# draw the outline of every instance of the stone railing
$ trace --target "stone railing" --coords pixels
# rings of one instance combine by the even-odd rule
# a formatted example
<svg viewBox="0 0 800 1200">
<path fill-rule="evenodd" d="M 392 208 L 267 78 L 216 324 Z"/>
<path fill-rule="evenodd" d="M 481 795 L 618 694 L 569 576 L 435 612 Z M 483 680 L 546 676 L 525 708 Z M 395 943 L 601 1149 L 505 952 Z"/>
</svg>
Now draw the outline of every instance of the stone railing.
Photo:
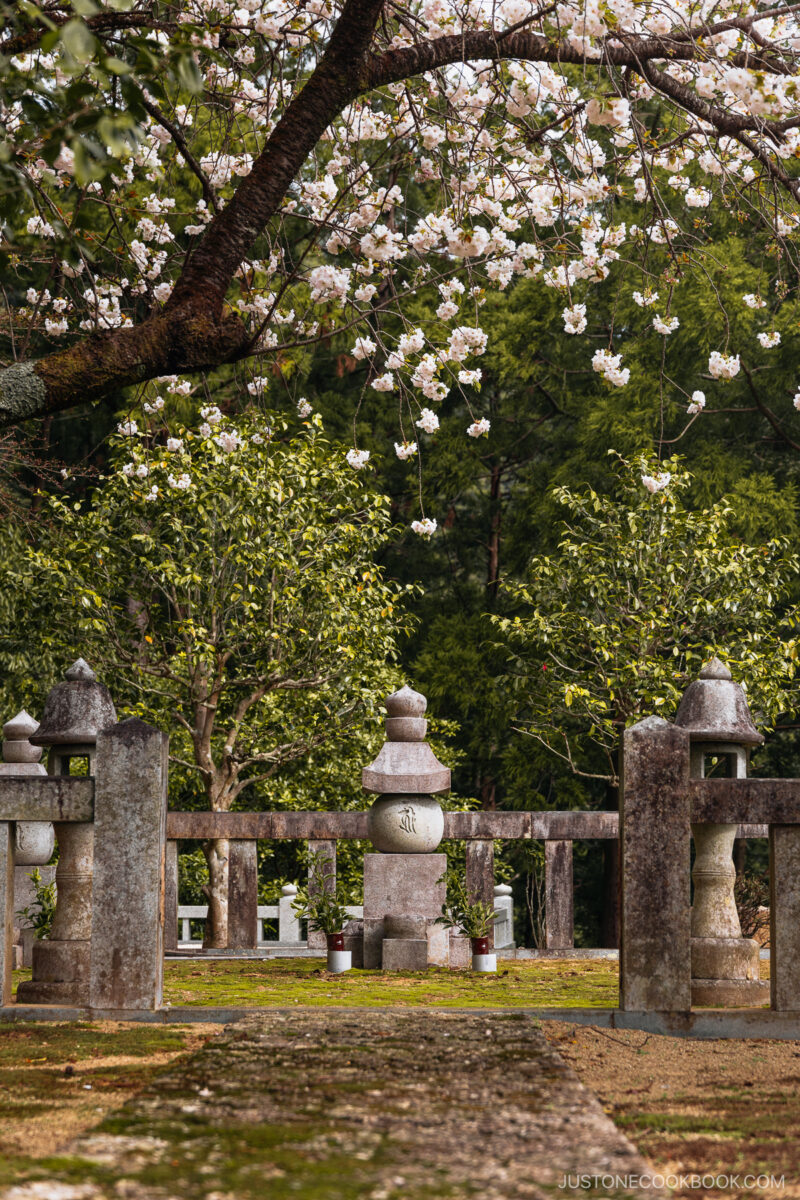
<svg viewBox="0 0 800 1200">
<path fill-rule="evenodd" d="M 165 949 L 174 950 L 188 940 L 178 935 L 177 840 L 228 838 L 230 847 L 229 946 L 247 950 L 263 945 L 263 920 L 280 915 L 257 906 L 256 840 L 306 840 L 310 851 L 322 851 L 335 869 L 337 841 L 367 838 L 367 812 L 272 812 L 252 813 L 171 812 L 167 818 L 167 855 Z M 554 953 L 574 948 L 573 842 L 577 840 L 616 840 L 619 836 L 619 815 L 615 812 L 566 811 L 526 812 L 449 812 L 444 814 L 444 838 L 466 841 L 466 877 L 471 893 L 502 910 L 512 903 L 510 891 L 496 889 L 494 877 L 494 841 L 537 840 L 545 842 L 545 877 L 546 949 Z M 502 918 L 495 926 L 496 948 L 513 944 L 513 917 Z M 741 824 L 737 836 L 745 838 L 767 837 L 766 825 Z M 323 939 L 312 934 L 308 945 L 321 951 Z M 280 929 L 278 943 L 285 943 Z"/>
<path fill-rule="evenodd" d="M 282 895 L 278 905 L 257 905 L 256 949 L 291 949 L 307 948 L 308 942 L 302 936 L 301 924 L 291 906 L 298 889 L 295 885 L 288 884 L 282 888 Z M 513 944 L 513 902 L 510 886 L 501 884 L 494 887 L 494 906 L 498 914 L 495 919 L 494 934 L 495 949 L 500 949 Z M 192 923 L 206 922 L 209 907 L 205 905 L 190 906 L 179 905 L 177 912 L 178 922 L 178 950 L 192 950 L 202 947 L 202 936 L 192 936 Z M 278 923 L 278 938 L 267 938 L 264 927 L 266 921 Z M 363 906 L 347 906 L 348 915 L 355 920 L 363 917 Z"/>
</svg>

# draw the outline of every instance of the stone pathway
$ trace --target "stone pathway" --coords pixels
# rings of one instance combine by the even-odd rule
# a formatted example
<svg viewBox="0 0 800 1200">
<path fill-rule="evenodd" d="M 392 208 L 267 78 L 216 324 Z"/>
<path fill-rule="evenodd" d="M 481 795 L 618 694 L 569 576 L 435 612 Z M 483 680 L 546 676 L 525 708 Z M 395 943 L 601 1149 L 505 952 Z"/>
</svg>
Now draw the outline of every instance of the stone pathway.
<svg viewBox="0 0 800 1200">
<path fill-rule="evenodd" d="M 172 1066 L 147 1089 L 34 1177 L 7 1190 L 1 1200 L 296 1200 L 532 1200 L 565 1195 L 598 1196 L 661 1195 L 654 1187 L 618 1186 L 614 1179 L 651 1173 L 646 1164 L 540 1032 L 535 1021 L 521 1013 L 432 1013 L 421 1010 L 346 1011 L 267 1011 L 229 1028 L 189 1059 Z M 563 1189 L 563 1177 L 580 1174 L 607 1178 L 589 1190 Z"/>
</svg>

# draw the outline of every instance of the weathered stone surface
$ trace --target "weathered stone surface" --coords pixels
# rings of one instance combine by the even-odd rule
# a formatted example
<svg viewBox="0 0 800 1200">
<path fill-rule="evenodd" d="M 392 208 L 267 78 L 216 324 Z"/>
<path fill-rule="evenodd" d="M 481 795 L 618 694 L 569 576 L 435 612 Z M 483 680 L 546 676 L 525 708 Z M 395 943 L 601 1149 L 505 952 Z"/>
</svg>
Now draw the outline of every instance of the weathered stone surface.
<svg viewBox="0 0 800 1200">
<path fill-rule="evenodd" d="M 67 941 L 37 940 L 32 948 L 32 961 L 37 982 L 54 983 L 68 983 L 80 980 L 88 980 L 90 959 L 90 941 Z"/>
<path fill-rule="evenodd" d="M 177 913 L 179 896 L 178 891 L 178 844 L 174 841 L 166 842 L 165 859 L 164 918 L 164 950 L 168 951 L 177 949 L 178 943 L 178 917 Z"/>
<path fill-rule="evenodd" d="M 440 805 L 432 796 L 418 795 L 393 795 L 379 797 L 369 810 L 367 830 L 369 839 L 376 850 L 385 853 L 397 854 L 434 852 L 441 842 L 444 828 L 444 816 Z"/>
<path fill-rule="evenodd" d="M 308 886 L 311 893 L 323 889 L 332 894 L 336 891 L 336 842 L 332 840 L 309 840 L 308 844 L 309 858 L 309 865 Z M 327 947 L 326 936 L 321 930 L 307 929 L 307 945 L 309 949 L 325 951 Z M 322 855 L 326 873 L 321 879 L 315 876 L 311 859 L 312 855 Z"/>
<path fill-rule="evenodd" d="M 494 902 L 494 844 L 492 840 L 476 840 L 468 843 L 466 847 L 465 872 L 465 883 L 468 895 L 474 900 L 493 906 Z M 494 944 L 494 930 L 493 925 L 489 933 L 489 943 L 490 949 Z"/>
<path fill-rule="evenodd" d="M 194 1056 L 176 1062 L 114 1116 L 113 1131 L 93 1130 L 66 1149 L 63 1163 L 46 1172 L 47 1182 L 99 1179 L 102 1198 L 217 1196 L 262 1200 L 272 1194 L 314 1195 L 319 1192 L 367 1197 L 444 1197 L 455 1200 L 538 1200 L 559 1195 L 564 1175 L 650 1176 L 653 1172 L 530 1019 L 524 1015 L 396 1010 L 347 1013 L 308 1009 L 290 1013 L 263 1013 L 236 1024 Z M 649 1178 L 625 1193 L 630 1197 L 659 1197 Z"/>
<path fill-rule="evenodd" d="M 228 948 L 256 948 L 258 939 L 258 884 L 257 841 L 231 840 L 229 846 L 228 893 Z"/>
<path fill-rule="evenodd" d="M 800 826 L 773 826 L 770 831 L 770 937 L 771 957 L 770 978 L 772 1008 L 779 1012 L 800 1011 Z"/>
<path fill-rule="evenodd" d="M 55 844 L 55 837 L 53 825 L 49 822 L 16 822 L 15 827 L 14 841 L 15 851 L 15 863 L 19 866 L 43 866 L 48 863 L 52 856 Z"/>
<path fill-rule="evenodd" d="M 694 891 L 691 921 L 692 937 L 741 939 L 741 929 L 734 894 L 736 872 L 732 857 L 733 847 L 737 831 L 737 824 L 718 825 L 692 824 L 691 830 L 695 846 L 695 860 L 692 872 Z"/>
<path fill-rule="evenodd" d="M 551 949 L 571 948 L 574 944 L 574 914 L 572 841 L 546 841 L 545 846 L 545 876 L 546 948 Z"/>
<path fill-rule="evenodd" d="M 697 979 L 693 978 L 691 982 L 691 995 L 692 1005 L 696 1007 L 730 1008 L 754 1008 L 768 1003 L 770 999 L 770 983 L 751 980 L 733 979 Z"/>
<path fill-rule="evenodd" d="M 384 920 L 387 914 L 399 917 L 421 917 L 430 922 L 440 915 L 446 896 L 446 884 L 438 882 L 446 868 L 446 856 L 442 854 L 411 855 L 366 854 L 364 858 L 364 965 L 368 968 L 381 967 L 384 932 Z"/>
<path fill-rule="evenodd" d="M 514 945 L 513 912 L 513 898 L 511 885 L 499 884 L 494 887 L 494 907 L 498 914 L 494 923 L 494 942 L 495 948 L 509 947 Z"/>
<path fill-rule="evenodd" d="M 13 827 L 9 822 L 0 822 L 0 995 L 3 1005 L 11 1004 L 12 971 L 14 967 L 13 958 L 14 884 Z"/>
<path fill-rule="evenodd" d="M 470 939 L 454 930 L 449 930 L 449 964 L 451 969 L 467 970 L 471 968 L 472 949 Z"/>
<path fill-rule="evenodd" d="M 701 669 L 698 679 L 690 684 L 683 696 L 674 723 L 689 732 L 693 741 L 716 742 L 729 742 L 753 746 L 762 744 L 764 739 L 754 726 L 744 691 L 741 686 L 733 681 L 730 671 L 718 658 L 714 658 Z"/>
<path fill-rule="evenodd" d="M 426 937 L 418 938 L 394 938 L 383 938 L 382 947 L 382 968 L 386 971 L 399 970 L 418 971 L 425 970 L 428 965 L 428 943 Z"/>
<path fill-rule="evenodd" d="M 37 941 L 32 958 L 33 979 L 20 983 L 17 994 L 18 1002 L 34 1004 L 62 1003 L 83 1004 L 89 1001 L 89 978 L 86 969 L 91 931 L 93 863 L 94 855 L 94 825 L 88 822 L 66 823 L 57 822 L 54 828 L 59 848 L 59 858 L 56 870 L 57 903 L 49 939 Z M 64 947 L 61 951 L 55 950 L 59 978 L 54 979 L 49 971 L 41 978 L 39 972 L 48 962 L 49 948 L 55 944 Z M 93 784 L 93 779 L 81 781 Z"/>
<path fill-rule="evenodd" d="M 434 794 L 448 790 L 450 786 L 450 771 L 439 762 L 429 745 L 424 740 L 428 722 L 421 718 L 427 705 L 425 697 L 406 686 L 387 698 L 386 706 L 389 717 L 386 722 L 387 740 L 376 758 L 362 773 L 362 785 L 366 791 L 386 795 L 411 794 Z"/>
<path fill-rule="evenodd" d="M 134 718 L 98 734 L 96 768 L 95 855 L 91 936 L 91 975 L 90 1004 L 96 1008 L 154 1009 L 162 1002 L 165 832 L 167 796 L 168 736 Z"/>
<path fill-rule="evenodd" d="M 0 820 L 59 822 L 88 822 L 92 820 L 94 803 L 94 779 L 64 776 L 4 777 L 0 778 Z"/>
<path fill-rule="evenodd" d="M 387 914 L 384 920 L 384 939 L 417 939 L 426 937 L 427 919 L 422 916 L 413 916 L 402 914 Z"/>
<path fill-rule="evenodd" d="M 713 778 L 691 780 L 687 787 L 693 823 L 726 823 L 737 822 L 752 827 L 758 823 L 770 825 L 800 823 L 800 779 L 740 779 Z"/>
<path fill-rule="evenodd" d="M 111 728 L 116 722 L 116 713 L 108 689 L 97 681 L 95 674 L 84 660 L 79 658 L 65 673 L 65 682 L 56 685 L 48 694 L 39 728 L 29 739 L 34 746 L 79 745 L 94 744 L 100 731 Z"/>
<path fill-rule="evenodd" d="M 650 717 L 625 731 L 621 790 L 621 815 L 623 871 L 622 892 L 622 939 L 620 953 L 621 1008 L 631 1011 L 684 1011 L 690 1009 L 690 814 L 687 787 L 689 776 L 689 733 L 656 717 Z"/>
<path fill-rule="evenodd" d="M 760 948 L 758 943 L 752 939 L 725 937 L 692 937 L 691 942 L 692 979 L 759 980 L 759 960 Z"/>
</svg>

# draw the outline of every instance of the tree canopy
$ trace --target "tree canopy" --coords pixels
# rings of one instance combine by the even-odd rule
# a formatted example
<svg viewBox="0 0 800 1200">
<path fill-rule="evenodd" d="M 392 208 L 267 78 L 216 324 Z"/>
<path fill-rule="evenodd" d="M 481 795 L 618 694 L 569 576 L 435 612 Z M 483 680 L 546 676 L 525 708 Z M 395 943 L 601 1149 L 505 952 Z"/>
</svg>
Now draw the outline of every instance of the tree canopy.
<svg viewBox="0 0 800 1200">
<path fill-rule="evenodd" d="M 197 372 L 248 359 L 256 372 L 285 371 L 298 350 L 338 330 L 352 334 L 351 355 L 369 364 L 364 386 L 387 398 L 397 413 L 398 445 L 406 456 L 436 429 L 436 406 L 453 389 L 470 409 L 487 339 L 480 315 L 488 289 L 506 289 L 515 278 L 538 277 L 553 292 L 566 331 L 596 340 L 585 360 L 611 390 L 636 384 L 636 365 L 624 355 L 630 327 L 622 314 L 602 329 L 595 324 L 591 289 L 619 262 L 656 335 L 667 342 L 693 315 L 680 283 L 703 277 L 707 210 L 715 203 L 736 212 L 778 261 L 781 288 L 791 290 L 797 220 L 797 6 L 758 8 L 748 1 L 537 6 L 529 0 L 464 5 L 439 0 L 387 5 L 384 0 L 317 0 L 300 6 L 280 0 L 124 0 L 47 3 L 10 6 L 0 44 L 5 312 L 1 322 L 6 369 L 0 376 L 0 411 L 6 424 L 92 400 L 118 401 L 120 389 L 162 376 Z M 700 373 L 717 383 L 738 375 L 751 341 L 726 320 L 713 346 L 693 352 L 692 375 L 682 386 L 686 405 L 702 408 Z M 436 296 L 435 318 L 423 329 L 409 318 L 409 299 L 422 289 Z M 468 433 L 481 438 L 490 419 L 473 412 Z M 761 348 L 775 348 L 781 329 L 758 330 Z M 760 287 L 743 299 L 755 311 L 768 300 Z M 620 207 L 632 205 L 638 218 L 621 220 Z"/>
</svg>

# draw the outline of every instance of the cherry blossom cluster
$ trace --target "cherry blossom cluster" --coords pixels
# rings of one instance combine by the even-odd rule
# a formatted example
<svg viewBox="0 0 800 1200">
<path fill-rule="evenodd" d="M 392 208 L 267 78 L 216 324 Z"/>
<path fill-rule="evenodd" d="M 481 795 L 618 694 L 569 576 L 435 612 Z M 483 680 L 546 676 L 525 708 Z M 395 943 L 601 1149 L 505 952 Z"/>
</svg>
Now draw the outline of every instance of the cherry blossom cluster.
<svg viewBox="0 0 800 1200">
<path fill-rule="evenodd" d="M 283 200 L 280 223 L 266 230 L 236 275 L 227 303 L 249 326 L 256 363 L 248 390 L 257 401 L 271 393 L 270 361 L 323 337 L 339 337 L 366 387 L 400 409 L 399 459 L 419 461 L 421 447 L 407 432 L 437 433 L 437 406 L 455 391 L 470 411 L 467 438 L 489 437 L 491 424 L 478 408 L 487 340 L 480 313 L 490 289 L 502 292 L 529 278 L 555 293 L 566 334 L 595 336 L 585 367 L 616 389 L 628 385 L 632 368 L 623 365 L 625 335 L 615 331 L 598 350 L 591 293 L 622 262 L 641 321 L 631 334 L 667 339 L 688 319 L 674 286 L 702 243 L 708 211 L 718 202 L 752 212 L 779 254 L 789 253 L 800 234 L 800 214 L 789 194 L 775 201 L 774 174 L 800 156 L 797 71 L 800 26 L 792 10 L 757 9 L 752 0 L 568 0 L 539 9 L 529 0 L 415 0 L 389 9 L 375 37 L 375 54 L 390 54 L 425 40 L 492 29 L 505 37 L 517 27 L 582 56 L 582 70 L 513 55 L 508 61 L 456 63 L 385 86 L 347 105 L 327 130 Z M 22 101 L 0 108 L 0 131 L 14 150 L 27 187 L 15 237 L 18 298 L 13 314 L 14 345 L 22 334 L 43 353 L 93 332 L 125 328 L 168 303 L 186 258 L 231 197 L 322 56 L 342 7 L 336 0 L 176 0 L 164 6 L 192 48 L 203 91 L 148 96 L 148 112 L 130 145 L 108 149 L 113 166 L 101 181 L 86 176 L 73 143 L 45 158 Z M 722 383 L 737 377 L 743 353 L 781 345 L 778 329 L 752 330 L 751 345 L 722 345 L 696 373 Z M 62 50 L 14 55 L 10 69 L 59 88 L 82 74 Z M 664 40 L 654 72 L 613 70 L 614 55 L 637 39 Z M 198 433 L 228 454 L 240 447 L 239 435 L 209 406 Z M 663 139 L 642 136 L 656 92 L 673 115 Z M 426 293 L 435 316 L 422 327 L 409 320 L 409 299 Z M 760 291 L 743 295 L 742 307 L 756 313 L 773 305 Z M 152 488 L 186 489 L 185 473 L 175 468 Z M 156 54 L 169 43 L 163 29 L 142 30 Z M 371 451 L 354 447 L 346 458 L 355 471 L 366 467 Z M 192 382 L 160 381 L 166 394 L 185 395 Z M 702 413 L 706 394 L 697 388 L 690 397 L 689 415 Z M 94 223 L 92 254 L 80 234 L 87 212 Z M 742 139 L 730 132 L 737 120 L 760 120 Z M 636 224 L 619 221 L 620 202 L 636 206 Z M 164 397 L 148 394 L 144 415 L 162 412 Z M 310 417 L 311 402 L 295 393 L 297 416 Z M 427 517 L 411 526 L 427 538 L 437 526 Z M 710 118 L 722 113 L 726 132 Z"/>
</svg>

